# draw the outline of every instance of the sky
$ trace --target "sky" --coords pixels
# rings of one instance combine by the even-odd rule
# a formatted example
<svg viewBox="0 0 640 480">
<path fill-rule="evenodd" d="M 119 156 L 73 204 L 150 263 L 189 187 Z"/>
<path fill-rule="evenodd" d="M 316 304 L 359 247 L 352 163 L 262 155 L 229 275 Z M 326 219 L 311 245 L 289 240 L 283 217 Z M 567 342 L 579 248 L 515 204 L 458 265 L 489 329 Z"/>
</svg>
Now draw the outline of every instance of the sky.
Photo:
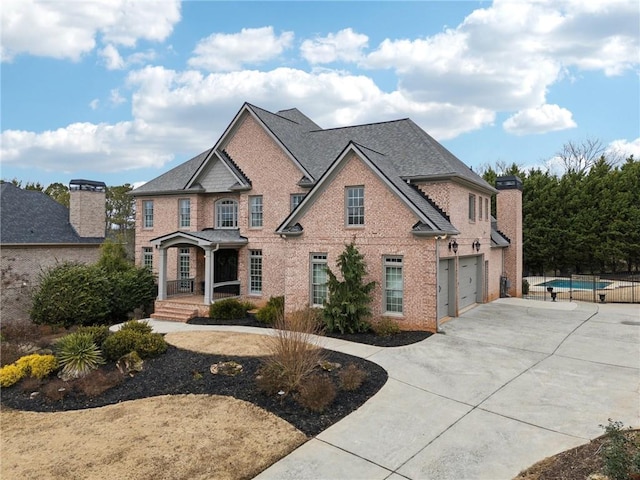
<svg viewBox="0 0 640 480">
<path fill-rule="evenodd" d="M 214 145 L 245 102 L 275 112 L 296 107 L 323 128 L 410 118 L 475 171 L 500 163 L 516 163 L 522 168 L 554 168 L 554 160 L 564 144 L 598 140 L 610 156 L 640 158 L 640 5 L 637 0 L 356 1 L 277 1 L 81 0 L 1 0 L 0 177 L 5 180 L 68 184 L 71 179 L 100 180 L 110 186 L 143 184 Z"/>
</svg>

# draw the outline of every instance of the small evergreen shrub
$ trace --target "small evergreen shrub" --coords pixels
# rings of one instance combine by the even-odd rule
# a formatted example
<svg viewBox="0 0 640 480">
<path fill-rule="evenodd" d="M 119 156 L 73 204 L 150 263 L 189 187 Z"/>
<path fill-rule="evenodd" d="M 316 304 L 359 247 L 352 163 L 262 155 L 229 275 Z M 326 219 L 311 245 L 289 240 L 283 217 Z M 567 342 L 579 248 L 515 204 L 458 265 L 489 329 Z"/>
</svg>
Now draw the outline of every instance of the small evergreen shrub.
<svg viewBox="0 0 640 480">
<path fill-rule="evenodd" d="M 623 428 L 623 423 L 619 421 L 613 421 L 609 419 L 609 425 L 600 427 L 605 429 L 607 440 L 602 451 L 602 456 L 604 463 L 603 472 L 612 480 L 625 480 L 637 477 L 640 473 L 640 442 L 638 442 L 638 437 L 632 438 L 631 434 Z"/>
<path fill-rule="evenodd" d="M 129 330 L 134 331 L 138 333 L 146 335 L 147 334 L 151 334 L 153 330 L 147 321 L 130 320 L 126 322 L 121 326 L 120 330 Z"/>
<path fill-rule="evenodd" d="M 360 387 L 366 378 L 367 373 L 352 363 L 343 369 L 338 373 L 341 388 L 346 391 L 354 391 L 360 388 Z"/>
<path fill-rule="evenodd" d="M 99 325 L 94 326 L 81 326 L 76 329 L 74 333 L 83 333 L 91 335 L 92 340 L 97 346 L 101 345 L 108 336 L 110 334 L 109 327 L 105 325 Z"/>
<path fill-rule="evenodd" d="M 395 335 L 401 332 L 400 328 L 398 324 L 394 319 L 387 317 L 382 317 L 377 320 L 371 323 L 371 328 L 376 335 L 385 337 Z"/>
<path fill-rule="evenodd" d="M 0 368 L 0 387 L 9 387 L 15 384 L 23 378 L 24 378 L 26 374 L 25 371 L 14 363 Z"/>
<path fill-rule="evenodd" d="M 167 345 L 162 335 L 157 333 L 142 333 L 136 330 L 135 328 L 123 328 L 109 336 L 102 345 L 102 350 L 106 359 L 110 361 L 116 361 L 121 357 L 131 352 L 136 351 L 141 358 L 148 358 L 160 355 L 166 351 Z"/>
<path fill-rule="evenodd" d="M 54 355 L 31 354 L 20 358 L 15 364 L 25 372 L 25 376 L 29 376 L 38 379 L 42 379 L 50 374 L 57 369 L 57 361 Z"/>
<path fill-rule="evenodd" d="M 232 320 L 244 318 L 246 315 L 248 310 L 246 304 L 236 299 L 230 298 L 217 301 L 211 304 L 209 311 L 209 317 L 213 319 L 222 320 Z"/>
<path fill-rule="evenodd" d="M 529 293 L 530 285 L 527 279 L 523 279 L 522 282 L 522 291 L 523 295 L 527 295 Z"/>
<path fill-rule="evenodd" d="M 296 399 L 300 405 L 314 412 L 322 413 L 333 402 L 336 396 L 336 388 L 332 381 L 327 375 L 313 374 L 304 379 L 301 383 L 298 389 L 298 393 Z"/>
<path fill-rule="evenodd" d="M 258 310 L 256 314 L 257 320 L 261 322 L 269 325 L 273 325 L 278 318 L 284 317 L 284 296 L 278 296 L 276 297 L 270 297 L 270 298 L 265 306 Z"/>
<path fill-rule="evenodd" d="M 61 378 L 68 379 L 81 378 L 93 370 L 97 369 L 104 361 L 100 350 L 93 341 L 91 335 L 86 333 L 72 333 L 60 339 L 56 346 L 57 355 L 59 363 L 62 368 L 60 373 Z"/>
</svg>

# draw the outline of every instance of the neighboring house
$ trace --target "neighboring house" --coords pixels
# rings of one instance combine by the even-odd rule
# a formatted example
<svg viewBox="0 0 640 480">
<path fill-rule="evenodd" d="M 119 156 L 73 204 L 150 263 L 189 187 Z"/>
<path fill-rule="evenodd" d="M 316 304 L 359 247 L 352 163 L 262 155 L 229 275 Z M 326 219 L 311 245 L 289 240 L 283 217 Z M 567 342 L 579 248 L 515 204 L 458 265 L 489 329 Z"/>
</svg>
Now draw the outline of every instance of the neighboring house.
<svg viewBox="0 0 640 480">
<path fill-rule="evenodd" d="M 391 316 L 405 329 L 436 329 L 438 319 L 457 315 L 466 307 L 498 298 L 500 294 L 521 295 L 522 257 L 521 182 L 514 177 L 500 179 L 497 191 L 409 119 L 324 130 L 295 108 L 273 113 L 245 103 L 214 147 L 132 191 L 136 199 L 136 263 L 152 267 L 159 277 L 159 294 L 154 317 L 180 319 L 206 312 L 206 306 L 223 296 L 236 295 L 262 303 L 272 296 L 284 295 L 286 311 L 321 305 L 327 296 L 326 266 L 337 272 L 336 259 L 352 239 L 368 264 L 369 279 L 377 282 L 371 307 L 375 316 Z M 179 293 L 201 294 L 200 299 L 181 309 L 176 299 Z M 491 197 L 497 194 L 499 233 L 491 218 Z"/>
<path fill-rule="evenodd" d="M 0 261 L 1 275 L 0 320 L 4 323 L 28 320 L 31 305 L 30 295 L 33 288 L 37 286 L 41 272 L 61 262 L 95 263 L 99 258 L 99 249 L 105 238 L 105 196 L 106 187 L 104 183 L 86 180 L 71 180 L 70 185 L 70 209 L 65 207 L 40 191 L 24 190 L 10 183 L 4 182 L 0 185 Z"/>
</svg>

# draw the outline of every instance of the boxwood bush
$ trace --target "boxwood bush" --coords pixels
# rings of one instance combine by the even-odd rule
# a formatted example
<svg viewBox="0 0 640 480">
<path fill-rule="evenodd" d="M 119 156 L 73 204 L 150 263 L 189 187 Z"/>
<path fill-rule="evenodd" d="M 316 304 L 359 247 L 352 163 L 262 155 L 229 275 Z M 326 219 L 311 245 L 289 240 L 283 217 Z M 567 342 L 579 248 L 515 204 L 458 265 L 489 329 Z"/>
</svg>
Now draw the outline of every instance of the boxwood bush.
<svg viewBox="0 0 640 480">
<path fill-rule="evenodd" d="M 244 318 L 247 314 L 250 304 L 231 298 L 217 301 L 210 306 L 209 313 L 209 318 L 220 320 L 231 320 Z"/>
</svg>

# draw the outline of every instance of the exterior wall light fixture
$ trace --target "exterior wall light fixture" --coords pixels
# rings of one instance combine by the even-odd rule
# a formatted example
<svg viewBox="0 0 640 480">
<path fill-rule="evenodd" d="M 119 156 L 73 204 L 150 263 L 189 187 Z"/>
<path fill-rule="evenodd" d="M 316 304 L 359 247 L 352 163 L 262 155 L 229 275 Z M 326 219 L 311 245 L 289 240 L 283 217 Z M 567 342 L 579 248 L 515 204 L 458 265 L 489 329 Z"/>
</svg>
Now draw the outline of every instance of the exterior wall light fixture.
<svg viewBox="0 0 640 480">
<path fill-rule="evenodd" d="M 478 239 L 476 239 L 472 244 L 472 248 L 473 248 L 477 251 L 475 252 L 479 252 L 481 244 L 480 243 Z"/>
<path fill-rule="evenodd" d="M 458 244 L 456 240 L 454 239 L 450 241 L 448 245 L 449 251 L 453 251 L 455 255 L 456 252 L 457 254 L 458 248 Z"/>
</svg>

